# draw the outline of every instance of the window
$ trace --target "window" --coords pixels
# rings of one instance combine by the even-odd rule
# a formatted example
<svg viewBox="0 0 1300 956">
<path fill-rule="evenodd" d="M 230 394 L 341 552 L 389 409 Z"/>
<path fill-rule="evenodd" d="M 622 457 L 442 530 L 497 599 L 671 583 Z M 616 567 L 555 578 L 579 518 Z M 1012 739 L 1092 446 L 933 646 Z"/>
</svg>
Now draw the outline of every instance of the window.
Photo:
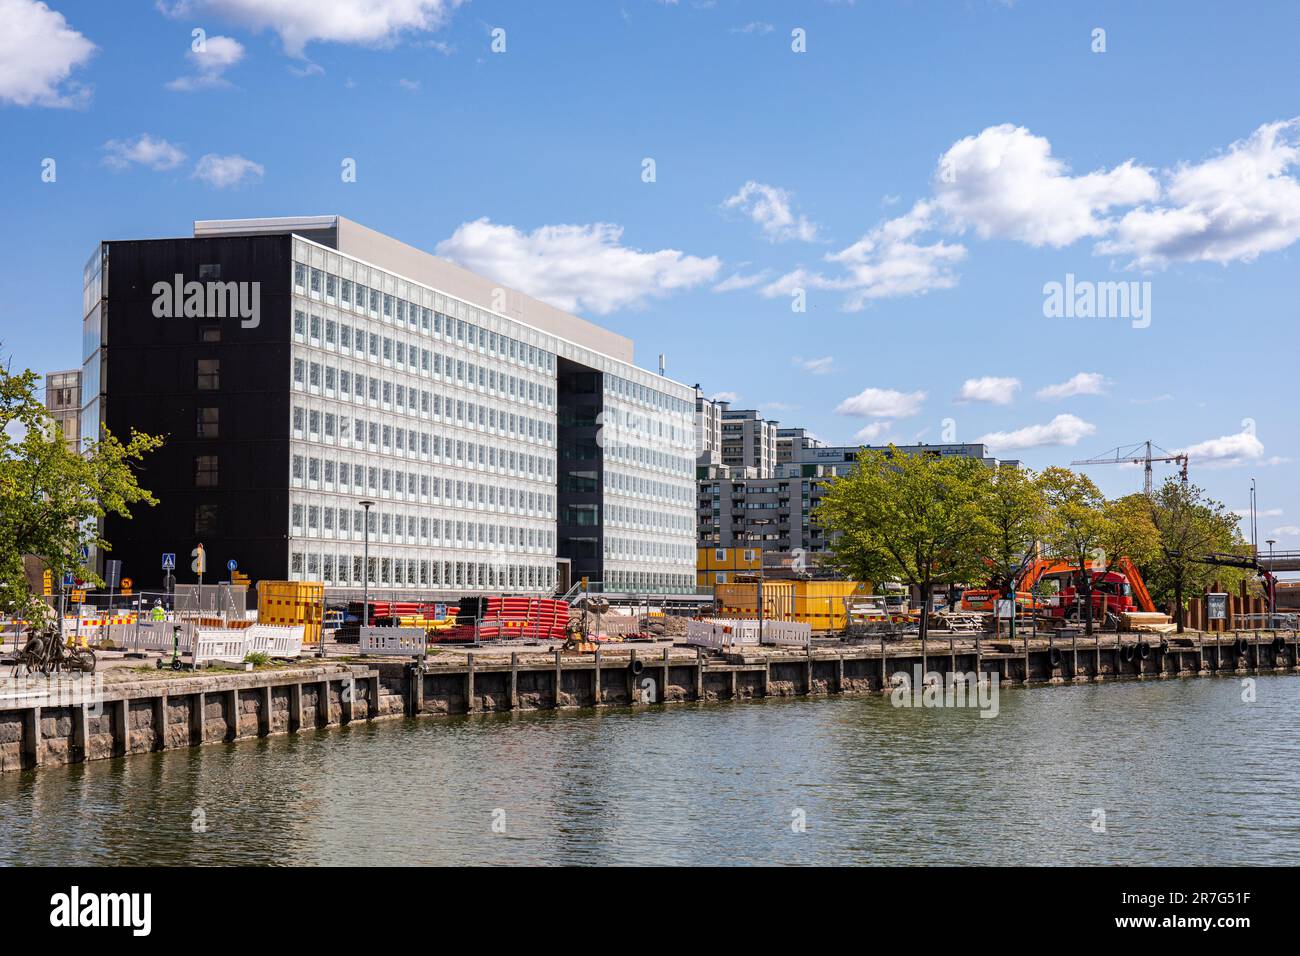
<svg viewBox="0 0 1300 956">
<path fill-rule="evenodd" d="M 217 390 L 220 386 L 220 359 L 197 359 L 196 364 L 196 388 L 202 391 Z"/>
<path fill-rule="evenodd" d="M 218 456 L 212 455 L 203 455 L 195 457 L 195 487 L 216 487 L 218 483 Z"/>
<path fill-rule="evenodd" d="M 200 326 L 198 332 L 199 341 L 205 343 L 219 343 L 221 340 L 221 331 L 219 326 Z"/>
<path fill-rule="evenodd" d="M 213 407 L 199 407 L 196 411 L 196 438 L 219 438 L 219 408 Z"/>
<path fill-rule="evenodd" d="M 221 264 L 200 264 L 199 269 L 199 278 L 201 281 L 206 280 L 221 280 Z"/>
<path fill-rule="evenodd" d="M 195 509 L 194 530 L 196 536 L 216 534 L 218 526 L 218 507 L 214 504 L 198 504 Z"/>
</svg>

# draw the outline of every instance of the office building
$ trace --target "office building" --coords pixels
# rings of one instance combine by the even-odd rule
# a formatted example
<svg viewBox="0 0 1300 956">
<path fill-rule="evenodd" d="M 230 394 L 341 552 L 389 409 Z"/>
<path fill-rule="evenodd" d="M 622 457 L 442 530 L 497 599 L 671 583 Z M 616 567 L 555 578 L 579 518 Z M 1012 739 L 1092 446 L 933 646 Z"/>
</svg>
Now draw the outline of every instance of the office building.
<svg viewBox="0 0 1300 956">
<path fill-rule="evenodd" d="M 339 216 L 293 218 L 196 222 L 192 238 L 101 242 L 86 268 L 81 432 L 141 430 L 166 436 L 165 448 L 150 456 L 141 479 L 161 502 L 126 521 L 109 517 L 104 530 L 113 554 L 142 586 L 161 576 L 160 555 L 173 552 L 184 584 L 192 547 L 202 541 L 208 553 L 208 581 L 224 578 L 229 561 L 252 579 L 318 580 L 333 588 L 359 590 L 366 575 L 362 554 L 368 535 L 370 587 L 383 595 L 438 598 L 478 592 L 547 593 L 581 576 L 614 590 L 689 591 L 695 581 L 695 394 L 692 388 L 635 366 L 631 340 Z"/>
</svg>

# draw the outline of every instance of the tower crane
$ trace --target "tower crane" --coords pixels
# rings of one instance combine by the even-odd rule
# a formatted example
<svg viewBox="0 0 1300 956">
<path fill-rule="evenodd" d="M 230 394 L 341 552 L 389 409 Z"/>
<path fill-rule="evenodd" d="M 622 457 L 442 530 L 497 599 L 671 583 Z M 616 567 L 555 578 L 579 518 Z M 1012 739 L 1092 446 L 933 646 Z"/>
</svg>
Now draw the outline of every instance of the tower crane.
<svg viewBox="0 0 1300 956">
<path fill-rule="evenodd" d="M 1180 464 L 1180 479 L 1185 484 L 1188 480 L 1188 457 L 1186 453 L 1172 453 L 1148 440 L 1129 446 L 1120 446 L 1097 457 L 1072 461 L 1072 465 L 1139 463 L 1144 464 L 1144 493 L 1149 497 L 1152 493 L 1153 489 L 1152 462 L 1174 462 Z"/>
</svg>

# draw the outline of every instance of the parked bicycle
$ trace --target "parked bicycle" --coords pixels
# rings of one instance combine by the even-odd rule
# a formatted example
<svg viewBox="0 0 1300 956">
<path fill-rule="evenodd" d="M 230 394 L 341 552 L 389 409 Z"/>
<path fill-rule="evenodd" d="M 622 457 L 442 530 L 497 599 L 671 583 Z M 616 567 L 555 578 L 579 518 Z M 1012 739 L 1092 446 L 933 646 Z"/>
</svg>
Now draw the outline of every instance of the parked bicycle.
<svg viewBox="0 0 1300 956">
<path fill-rule="evenodd" d="M 17 654 L 15 669 L 22 668 L 29 674 L 39 672 L 47 675 L 61 671 L 93 673 L 96 666 L 96 658 L 93 649 L 70 646 L 62 640 L 58 625 L 47 625 L 43 627 L 29 629 L 29 640 Z"/>
</svg>

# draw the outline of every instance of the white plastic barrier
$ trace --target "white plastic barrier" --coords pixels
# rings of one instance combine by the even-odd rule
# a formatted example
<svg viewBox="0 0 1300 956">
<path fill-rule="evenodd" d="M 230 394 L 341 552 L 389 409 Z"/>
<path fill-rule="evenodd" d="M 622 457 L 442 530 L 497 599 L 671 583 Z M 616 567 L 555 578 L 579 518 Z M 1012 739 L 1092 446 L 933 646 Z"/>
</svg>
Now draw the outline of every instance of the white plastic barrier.
<svg viewBox="0 0 1300 956">
<path fill-rule="evenodd" d="M 259 647 L 265 646 L 264 652 L 273 658 L 292 659 L 300 656 L 306 627 L 299 625 L 254 625 L 247 629 L 258 636 Z"/>
<path fill-rule="evenodd" d="M 193 657 L 195 667 L 200 666 L 209 661 L 217 661 L 233 663 L 242 663 L 249 651 L 249 642 L 245 630 L 201 630 L 197 631 Z"/>
<path fill-rule="evenodd" d="M 420 628 L 382 627 L 359 628 L 359 638 L 358 642 L 360 654 L 376 654 L 400 656 L 423 656 L 427 649 L 427 633 Z"/>
<path fill-rule="evenodd" d="M 693 645 L 721 649 L 742 645 L 751 646 L 761 644 L 808 647 L 811 637 L 811 624 L 779 621 L 763 621 L 761 636 L 757 620 L 714 619 L 702 621 L 688 621 L 686 642 Z"/>
<path fill-rule="evenodd" d="M 195 628 L 192 622 L 163 622 L 141 622 L 137 625 L 121 625 L 112 627 L 112 636 L 115 646 L 136 650 L 148 650 L 168 653 L 172 651 L 173 628 L 180 626 L 179 651 L 186 652 L 192 649 Z"/>
</svg>

